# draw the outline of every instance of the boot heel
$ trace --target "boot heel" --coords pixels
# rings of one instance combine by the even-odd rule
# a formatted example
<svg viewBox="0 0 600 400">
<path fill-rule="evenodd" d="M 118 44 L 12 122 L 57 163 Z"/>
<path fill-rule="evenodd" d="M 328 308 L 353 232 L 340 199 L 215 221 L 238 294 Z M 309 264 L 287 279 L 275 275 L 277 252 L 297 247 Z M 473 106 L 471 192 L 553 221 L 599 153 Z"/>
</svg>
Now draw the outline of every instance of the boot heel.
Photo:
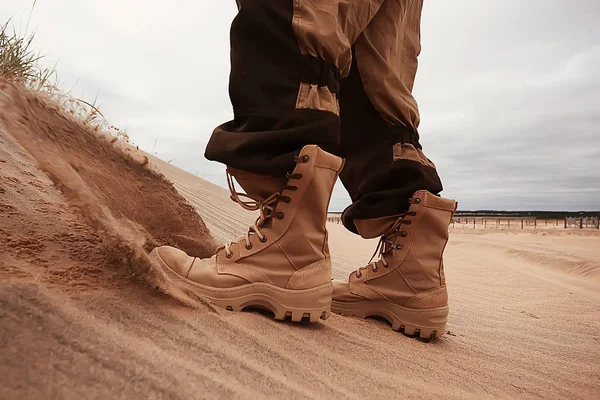
<svg viewBox="0 0 600 400">
<path fill-rule="evenodd" d="M 271 304 L 275 320 L 283 320 L 289 318 L 294 322 L 300 322 L 303 318 L 307 318 L 311 322 L 317 322 L 321 319 L 326 320 L 331 315 L 332 285 L 329 281 L 328 283 L 315 288 L 300 290 L 295 290 L 276 288 L 274 286 L 271 295 Z"/>
<path fill-rule="evenodd" d="M 427 309 L 415 309 L 403 307 L 392 303 L 389 303 L 384 306 L 390 315 L 393 330 L 400 331 L 407 335 L 419 337 L 425 339 L 434 339 L 444 334 L 446 326 L 448 313 L 448 306 L 439 307 Z"/>
<path fill-rule="evenodd" d="M 333 312 L 348 316 L 355 316 L 360 318 L 375 317 L 381 317 L 388 321 L 391 325 L 393 330 L 402 332 L 407 335 L 419 337 L 423 339 L 434 339 L 443 335 L 445 331 L 448 313 L 448 306 L 426 309 L 413 309 L 400 306 L 387 301 L 365 301 L 348 303 L 333 301 L 332 306 Z"/>
</svg>

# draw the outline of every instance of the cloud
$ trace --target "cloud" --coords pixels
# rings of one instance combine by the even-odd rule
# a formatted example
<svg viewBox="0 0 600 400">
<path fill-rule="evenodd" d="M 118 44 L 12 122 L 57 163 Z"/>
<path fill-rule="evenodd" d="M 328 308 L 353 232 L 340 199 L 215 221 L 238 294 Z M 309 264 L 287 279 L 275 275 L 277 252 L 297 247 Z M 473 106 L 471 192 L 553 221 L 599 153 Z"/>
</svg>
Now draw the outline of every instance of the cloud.
<svg viewBox="0 0 600 400">
<path fill-rule="evenodd" d="M 459 199 L 461 209 L 560 209 L 565 210 L 600 209 L 600 56 L 600 27 L 597 23 L 600 4 L 594 0 L 578 0 L 577 6 L 565 1 L 520 0 L 475 2 L 470 0 L 427 0 L 424 5 L 421 30 L 422 50 L 414 93 L 422 112 L 420 132 L 426 154 L 437 164 L 445 186 L 444 196 Z M 74 93 L 90 100 L 97 96 L 104 112 L 114 125 L 127 128 L 132 140 L 142 148 L 193 173 L 224 186 L 223 166 L 203 159 L 204 148 L 214 127 L 233 117 L 228 97 L 229 51 L 229 26 L 236 12 L 235 1 L 106 1 L 57 0 L 37 2 L 30 26 L 37 27 L 36 45 L 52 65 L 57 59 L 59 74 L 66 87 L 75 86 Z M 26 22 L 32 0 L 14 0 L 0 8 L 0 20 L 15 17 Z M 350 201 L 342 186 L 337 184 L 330 208 L 342 210 Z"/>
<path fill-rule="evenodd" d="M 461 209 L 493 208 L 502 209 L 552 209 L 571 210 L 600 208 L 600 163 L 598 156 L 600 149 L 600 72 L 597 67 L 600 61 L 599 29 L 589 15 L 599 6 L 588 1 L 585 7 L 573 7 L 561 2 L 521 2 L 515 9 L 515 2 L 482 2 L 478 4 L 459 2 L 443 5 L 432 1 L 425 5 L 423 29 L 423 51 L 415 95 L 420 104 L 423 122 L 420 128 L 426 152 L 437 164 L 445 184 L 445 195 L 458 198 Z M 451 28 L 441 20 L 443 10 L 453 15 L 451 9 L 470 10 L 462 21 L 475 21 Z M 443 38 L 436 39 L 434 26 L 445 26 Z M 434 12 L 432 4 L 446 8 Z M 440 56 L 447 57 L 442 64 Z"/>
</svg>

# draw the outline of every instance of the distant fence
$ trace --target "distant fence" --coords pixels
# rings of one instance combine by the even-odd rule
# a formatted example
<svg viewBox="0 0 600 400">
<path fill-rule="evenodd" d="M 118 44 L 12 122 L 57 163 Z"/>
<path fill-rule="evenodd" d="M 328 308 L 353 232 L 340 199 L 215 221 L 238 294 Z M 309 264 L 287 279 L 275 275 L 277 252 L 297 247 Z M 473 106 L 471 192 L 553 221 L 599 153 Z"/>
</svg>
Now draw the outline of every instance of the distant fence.
<svg viewBox="0 0 600 400">
<path fill-rule="evenodd" d="M 583 229 L 587 228 L 600 229 L 600 217 L 596 216 L 597 217 L 566 217 L 564 221 L 564 228 L 576 228 Z"/>
<path fill-rule="evenodd" d="M 451 220 L 451 227 L 456 228 L 487 229 L 566 229 L 570 228 L 589 229 L 600 229 L 600 217 L 566 217 L 563 219 L 542 219 L 535 217 L 456 217 Z"/>
<path fill-rule="evenodd" d="M 535 217 L 508 217 L 500 218 L 478 217 L 454 217 L 451 222 L 451 227 L 456 228 L 489 229 L 495 228 L 496 229 L 537 229 L 538 219 Z M 547 220 L 543 222 L 545 226 L 549 225 Z M 558 227 L 558 221 L 552 221 L 551 226 L 553 222 Z"/>
<path fill-rule="evenodd" d="M 571 228 L 586 229 L 600 229 L 600 217 L 596 216 L 588 217 L 567 217 L 563 219 L 558 219 L 530 217 L 465 217 L 459 216 L 453 218 L 450 224 L 451 228 L 490 229 L 567 229 Z M 341 214 L 329 214 L 326 220 L 330 223 L 341 224 Z"/>
<path fill-rule="evenodd" d="M 327 222 L 339 224 L 341 224 L 341 214 L 328 214 L 327 218 Z"/>
</svg>

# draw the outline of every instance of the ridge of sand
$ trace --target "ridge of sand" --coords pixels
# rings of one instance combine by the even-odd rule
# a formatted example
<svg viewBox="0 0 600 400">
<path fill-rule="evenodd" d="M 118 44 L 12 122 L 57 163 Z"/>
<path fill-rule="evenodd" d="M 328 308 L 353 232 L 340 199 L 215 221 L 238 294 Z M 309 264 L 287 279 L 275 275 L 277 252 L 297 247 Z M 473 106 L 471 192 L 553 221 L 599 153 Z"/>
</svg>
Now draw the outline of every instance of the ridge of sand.
<svg viewBox="0 0 600 400">
<path fill-rule="evenodd" d="M 600 394 L 600 285 L 597 280 L 600 235 L 524 234 L 452 232 L 445 259 L 451 306 L 448 334 L 432 343 L 424 343 L 391 331 L 384 322 L 333 316 L 323 323 L 313 325 L 278 322 L 255 312 L 230 313 L 205 307 L 190 308 L 130 275 L 135 269 L 122 251 L 108 252 L 112 243 L 91 227 L 37 167 L 32 158 L 0 129 L 0 370 L 0 398 L 350 398 L 506 398 L 529 397 L 556 398 L 597 398 Z M 159 160 L 152 160 L 203 218 L 217 240 L 227 240 L 242 233 L 254 217 L 231 202 L 226 191 Z M 369 259 L 376 242 L 363 240 L 332 223 L 328 226 L 335 277 L 342 278 Z M 134 220 L 140 210 L 123 210 L 119 217 Z M 178 202 L 168 187 L 156 188 L 167 199 Z M 110 209 L 109 195 L 99 201 Z M 106 181 L 105 191 L 117 183 Z M 113 196 L 127 198 L 126 190 Z M 171 231 L 166 239 L 178 241 Z M 136 225 L 144 225 L 143 216 Z"/>
</svg>

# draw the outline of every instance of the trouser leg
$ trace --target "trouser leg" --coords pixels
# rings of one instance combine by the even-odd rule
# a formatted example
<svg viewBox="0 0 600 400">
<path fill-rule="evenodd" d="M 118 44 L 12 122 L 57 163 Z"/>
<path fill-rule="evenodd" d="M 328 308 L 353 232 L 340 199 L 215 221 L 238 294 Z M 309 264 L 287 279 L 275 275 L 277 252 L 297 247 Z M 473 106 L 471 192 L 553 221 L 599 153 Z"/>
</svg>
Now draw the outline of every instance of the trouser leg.
<svg viewBox="0 0 600 400">
<path fill-rule="evenodd" d="M 418 190 L 424 189 L 437 194 L 443 189 L 434 164 L 423 154 L 418 135 L 419 114 L 416 102 L 412 95 L 412 89 L 417 68 L 417 57 L 420 51 L 420 17 L 422 5 L 422 0 L 386 0 L 367 26 L 356 39 L 353 48 L 353 61 L 349 76 L 341 81 L 340 95 L 341 141 L 340 155 L 346 159 L 346 165 L 340 176 L 354 203 L 346 209 L 343 215 L 344 226 L 357 234 L 354 219 L 368 219 L 400 214 L 406 211 L 409 198 Z"/>
<path fill-rule="evenodd" d="M 351 45 L 377 11 L 383 0 L 238 0 L 239 11 L 231 27 L 231 58 L 230 95 L 235 118 L 216 128 L 207 146 L 205 157 L 245 171 L 270 175 L 282 175 L 294 167 L 293 158 L 305 144 L 316 144 L 330 152 L 339 153 L 339 130 L 340 123 L 338 97 L 340 77 L 348 74 L 351 63 Z"/>
<path fill-rule="evenodd" d="M 230 95 L 234 111 L 234 119 L 216 128 L 206 149 L 206 157 L 245 171 L 278 176 L 293 168 L 293 158 L 305 144 L 316 144 L 328 151 L 346 157 L 347 163 L 341 177 L 354 202 L 344 213 L 344 224 L 356 233 L 352 219 L 392 215 L 404 211 L 408 199 L 416 190 L 423 189 L 439 194 L 442 187 L 433 163 L 422 154 L 417 131 L 419 120 L 418 108 L 411 94 L 420 50 L 419 29 L 422 0 L 238 0 L 239 12 L 232 25 Z M 345 78 L 340 90 L 340 78 Z M 340 114 L 342 126 L 340 139 Z"/>
</svg>

